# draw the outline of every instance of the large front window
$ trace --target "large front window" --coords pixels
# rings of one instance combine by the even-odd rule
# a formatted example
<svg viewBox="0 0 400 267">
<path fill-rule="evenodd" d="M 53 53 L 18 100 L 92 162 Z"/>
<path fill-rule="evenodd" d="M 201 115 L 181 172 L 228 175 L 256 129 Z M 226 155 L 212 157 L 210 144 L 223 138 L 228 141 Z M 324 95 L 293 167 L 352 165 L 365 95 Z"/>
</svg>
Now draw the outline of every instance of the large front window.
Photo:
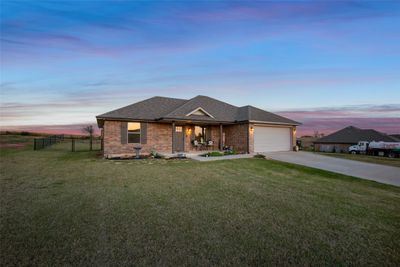
<svg viewBox="0 0 400 267">
<path fill-rule="evenodd" d="M 128 125 L 128 143 L 140 143 L 141 130 L 140 129 L 140 123 L 133 122 L 129 122 Z"/>
<path fill-rule="evenodd" d="M 207 139 L 206 132 L 206 127 L 196 126 L 195 127 L 195 132 L 194 130 L 195 136 L 195 140 L 199 142 L 200 143 L 206 142 L 207 141 L 206 137 Z"/>
</svg>

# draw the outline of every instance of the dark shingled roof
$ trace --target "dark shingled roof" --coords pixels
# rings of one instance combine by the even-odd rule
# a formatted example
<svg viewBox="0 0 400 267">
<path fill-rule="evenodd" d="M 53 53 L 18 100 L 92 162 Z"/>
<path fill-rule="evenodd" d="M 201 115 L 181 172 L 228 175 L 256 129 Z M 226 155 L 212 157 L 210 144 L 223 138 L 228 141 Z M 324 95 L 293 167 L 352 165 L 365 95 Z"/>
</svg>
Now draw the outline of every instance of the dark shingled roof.
<svg viewBox="0 0 400 267">
<path fill-rule="evenodd" d="M 353 126 L 349 126 L 336 132 L 329 135 L 321 138 L 315 141 L 314 143 L 330 143 L 355 144 L 361 141 L 366 141 L 370 142 L 373 141 L 396 142 L 396 139 L 390 136 L 372 129 L 361 129 Z"/>
<path fill-rule="evenodd" d="M 112 119 L 121 119 L 144 120 L 155 120 L 162 117 L 172 111 L 183 105 L 187 100 L 173 98 L 169 98 L 156 96 L 124 107 L 105 113 L 101 115 L 97 116 L 97 118 Z"/>
<path fill-rule="evenodd" d="M 273 123 L 280 124 L 299 125 L 300 123 L 275 114 L 251 106 L 237 107 L 221 101 L 205 96 L 200 95 L 188 100 L 163 97 L 155 97 L 118 109 L 97 116 L 99 126 L 105 120 L 110 119 L 154 121 L 186 120 L 212 122 L 224 122 L 229 123 L 253 121 L 263 123 Z M 193 114 L 188 116 L 188 114 L 199 108 L 201 108 L 212 116 L 204 115 L 197 115 Z"/>
<path fill-rule="evenodd" d="M 300 124 L 297 122 L 289 119 L 270 112 L 251 106 L 244 106 L 246 107 L 242 107 L 247 109 L 246 113 L 247 117 L 245 120 L 252 121 L 258 121 L 262 122 L 267 121 L 271 123 L 275 123 L 280 124 L 278 123 L 295 124 L 293 125 Z"/>
<path fill-rule="evenodd" d="M 202 120 L 231 122 L 236 120 L 237 107 L 221 101 L 205 96 L 199 95 L 189 100 L 184 104 L 178 108 L 167 114 L 162 118 L 171 119 L 188 119 L 188 117 L 198 118 Z M 204 116 L 199 117 L 198 115 L 186 116 L 191 112 L 200 107 L 214 117 Z"/>
</svg>

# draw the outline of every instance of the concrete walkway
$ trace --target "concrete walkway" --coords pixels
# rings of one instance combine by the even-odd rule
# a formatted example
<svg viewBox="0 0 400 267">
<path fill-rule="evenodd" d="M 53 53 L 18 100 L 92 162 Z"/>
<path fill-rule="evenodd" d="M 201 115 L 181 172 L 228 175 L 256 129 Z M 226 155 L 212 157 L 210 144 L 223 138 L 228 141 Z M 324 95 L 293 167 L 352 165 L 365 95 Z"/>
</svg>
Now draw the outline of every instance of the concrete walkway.
<svg viewBox="0 0 400 267">
<path fill-rule="evenodd" d="M 391 185 L 400 186 L 400 168 L 389 166 L 362 162 L 325 156 L 309 152 L 273 152 L 269 153 L 263 153 L 269 158 L 276 160 L 312 167 L 338 173 L 378 182 Z"/>
</svg>

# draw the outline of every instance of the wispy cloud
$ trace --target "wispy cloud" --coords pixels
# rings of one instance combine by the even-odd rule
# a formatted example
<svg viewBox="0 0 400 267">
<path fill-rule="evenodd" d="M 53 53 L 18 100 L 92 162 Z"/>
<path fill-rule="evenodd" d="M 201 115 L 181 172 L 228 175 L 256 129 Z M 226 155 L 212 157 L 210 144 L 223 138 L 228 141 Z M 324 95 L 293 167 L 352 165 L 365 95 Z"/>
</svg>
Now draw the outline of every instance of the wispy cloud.
<svg viewBox="0 0 400 267">
<path fill-rule="evenodd" d="M 1 82 L 0 99 L 1 125 L 31 125 L 72 124 L 93 121 L 95 115 L 156 95 L 185 98 L 200 94 L 209 95 L 239 105 L 251 104 L 269 109 L 294 108 L 298 106 L 317 107 L 322 104 L 341 103 L 341 109 L 323 108 L 292 110 L 281 113 L 304 122 L 308 128 L 325 127 L 324 121 L 335 120 L 332 129 L 344 122 L 370 121 L 372 125 L 378 125 L 378 121 L 399 117 L 396 104 L 386 108 L 380 104 L 391 103 L 400 97 L 400 77 L 396 71 L 400 66 L 399 34 L 400 2 L 390 2 L 298 1 L 240 2 L 224 1 L 189 2 L 82 1 L 78 2 L 2 1 L 0 11 L 1 51 Z M 347 106 L 366 103 L 370 106 Z"/>
<path fill-rule="evenodd" d="M 280 115 L 288 117 L 303 123 L 299 128 L 299 134 L 301 135 L 313 133 L 315 131 L 323 132 L 327 134 L 351 125 L 361 128 L 375 129 L 387 133 L 400 133 L 400 104 L 392 104 L 388 105 L 363 105 L 353 106 L 331 107 L 316 108 L 303 110 L 292 110 L 279 112 Z"/>
</svg>

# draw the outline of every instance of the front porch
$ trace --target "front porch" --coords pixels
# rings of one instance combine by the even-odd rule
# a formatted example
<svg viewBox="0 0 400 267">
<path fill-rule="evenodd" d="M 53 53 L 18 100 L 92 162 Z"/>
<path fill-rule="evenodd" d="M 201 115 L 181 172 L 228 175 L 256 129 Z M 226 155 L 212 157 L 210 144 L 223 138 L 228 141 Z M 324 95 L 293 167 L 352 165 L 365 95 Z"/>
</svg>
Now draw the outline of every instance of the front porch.
<svg viewBox="0 0 400 267">
<path fill-rule="evenodd" d="M 223 151 L 225 144 L 225 140 L 224 125 L 221 124 L 217 125 L 208 124 L 192 123 L 172 122 L 172 154 L 181 152 L 193 154 L 200 154 L 211 151 Z"/>
</svg>

